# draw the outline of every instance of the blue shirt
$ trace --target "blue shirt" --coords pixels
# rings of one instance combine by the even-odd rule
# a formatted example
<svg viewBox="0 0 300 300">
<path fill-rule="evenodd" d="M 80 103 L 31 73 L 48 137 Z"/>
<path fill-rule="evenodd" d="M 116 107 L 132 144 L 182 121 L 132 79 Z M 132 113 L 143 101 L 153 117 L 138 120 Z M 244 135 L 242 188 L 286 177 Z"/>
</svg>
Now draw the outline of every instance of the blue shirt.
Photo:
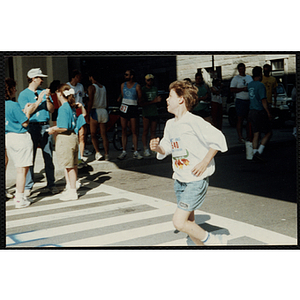
<svg viewBox="0 0 300 300">
<path fill-rule="evenodd" d="M 21 125 L 28 120 L 28 119 L 18 103 L 11 100 L 6 100 L 5 103 L 5 134 L 9 133 L 10 132 L 19 133 L 23 133 L 28 132 L 26 128 Z"/>
<path fill-rule="evenodd" d="M 266 93 L 266 89 L 264 85 L 264 84 L 259 81 L 253 81 L 249 83 L 248 84 L 248 89 L 250 101 L 250 109 L 257 110 L 264 110 L 263 104 L 262 103 L 262 99 L 266 99 L 267 98 Z"/>
<path fill-rule="evenodd" d="M 34 113 L 32 114 L 30 118 L 30 122 L 48 122 L 50 118 L 49 112 L 47 108 L 46 95 L 45 97 L 44 95 L 43 100 Z M 33 91 L 28 88 L 27 88 L 21 92 L 19 96 L 18 101 L 22 109 L 24 109 L 25 105 L 28 103 L 34 103 L 37 101 L 37 97 Z M 39 95 L 42 91 L 43 90 L 38 90 L 35 92 Z M 51 97 L 50 96 L 50 101 L 52 101 Z"/>
<path fill-rule="evenodd" d="M 57 123 L 57 127 L 61 128 L 65 128 L 68 130 L 74 130 L 76 126 L 76 121 L 77 119 L 76 112 L 75 108 L 72 109 L 68 102 L 64 102 L 62 106 L 60 106 L 58 110 Z"/>
</svg>

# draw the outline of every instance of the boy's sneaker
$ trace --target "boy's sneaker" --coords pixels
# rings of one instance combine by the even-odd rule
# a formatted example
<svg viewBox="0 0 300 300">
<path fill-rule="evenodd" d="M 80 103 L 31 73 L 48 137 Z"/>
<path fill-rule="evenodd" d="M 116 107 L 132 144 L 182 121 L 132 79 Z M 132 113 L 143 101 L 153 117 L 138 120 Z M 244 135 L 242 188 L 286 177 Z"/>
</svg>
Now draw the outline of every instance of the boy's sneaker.
<svg viewBox="0 0 300 300">
<path fill-rule="evenodd" d="M 121 160 L 123 160 L 126 156 L 127 155 L 126 151 L 122 151 L 122 152 L 117 158 Z"/>
<path fill-rule="evenodd" d="M 216 245 L 227 245 L 227 236 L 223 234 L 213 234 L 209 233 L 209 236 L 207 240 L 204 244 L 205 246 Z"/>
<path fill-rule="evenodd" d="M 64 192 L 60 198 L 58 198 L 62 201 L 78 200 L 76 199 L 78 199 L 78 195 L 75 189 L 75 192 L 71 190 L 68 189 L 65 193 Z"/>
<path fill-rule="evenodd" d="M 24 198 L 18 199 L 14 198 L 15 208 L 23 208 L 28 207 L 31 203 L 32 202 L 28 201 L 26 197 L 22 197 Z"/>
<path fill-rule="evenodd" d="M 133 155 L 134 160 L 135 159 L 139 159 L 138 160 L 143 158 L 144 157 L 140 155 L 138 151 L 135 151 Z"/>
<path fill-rule="evenodd" d="M 95 160 L 97 160 L 97 161 L 101 159 L 102 157 L 101 153 L 99 152 L 98 151 L 95 155 Z"/>
<path fill-rule="evenodd" d="M 149 150 L 150 149 L 146 149 L 144 152 L 144 156 L 147 157 L 151 156 L 151 154 Z"/>
<path fill-rule="evenodd" d="M 7 191 L 6 192 L 6 198 L 9 199 L 11 199 L 15 197 L 10 193 Z"/>
</svg>

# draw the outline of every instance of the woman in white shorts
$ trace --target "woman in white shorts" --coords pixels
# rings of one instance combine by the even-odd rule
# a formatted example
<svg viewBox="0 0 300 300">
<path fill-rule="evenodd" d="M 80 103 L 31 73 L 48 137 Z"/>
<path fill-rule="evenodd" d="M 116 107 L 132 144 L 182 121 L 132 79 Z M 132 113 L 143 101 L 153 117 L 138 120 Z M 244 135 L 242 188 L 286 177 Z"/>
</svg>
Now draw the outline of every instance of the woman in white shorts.
<svg viewBox="0 0 300 300">
<path fill-rule="evenodd" d="M 102 157 L 99 150 L 97 134 L 98 123 L 100 127 L 100 133 L 102 138 L 105 155 L 105 160 L 109 160 L 109 142 L 107 137 L 106 128 L 106 124 L 109 120 L 107 109 L 106 111 L 107 105 L 107 98 L 106 91 L 106 87 L 97 82 L 95 78 L 97 76 L 94 74 L 89 75 L 89 80 L 91 81 L 92 85 L 88 87 L 88 91 L 89 99 L 87 113 L 87 122 L 90 126 L 91 137 L 92 141 L 95 151 L 95 159 L 99 161 Z"/>
<path fill-rule="evenodd" d="M 11 100 L 15 97 L 16 89 L 16 82 L 10 78 L 5 79 L 5 95 L 6 99 L 5 104 L 5 146 L 8 156 L 14 163 L 14 164 L 17 169 L 16 186 L 16 193 L 14 198 L 15 208 L 23 208 L 28 206 L 32 203 L 24 196 L 25 180 L 29 167 L 33 165 L 33 145 L 31 137 L 27 130 L 30 116 L 34 111 L 37 106 L 28 103 L 25 107 L 23 112 L 18 102 Z M 36 103 L 39 105 L 42 101 L 43 96 L 46 92 L 46 90 L 40 94 Z M 48 89 L 46 93 L 50 93 Z"/>
</svg>

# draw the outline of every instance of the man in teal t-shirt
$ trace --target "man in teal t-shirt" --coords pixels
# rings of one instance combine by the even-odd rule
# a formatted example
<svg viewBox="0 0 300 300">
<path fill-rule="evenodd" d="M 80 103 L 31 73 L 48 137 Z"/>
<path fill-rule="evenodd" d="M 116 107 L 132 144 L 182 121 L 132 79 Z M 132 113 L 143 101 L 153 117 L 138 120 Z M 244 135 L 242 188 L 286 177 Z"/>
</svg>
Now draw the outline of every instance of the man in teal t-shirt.
<svg viewBox="0 0 300 300">
<path fill-rule="evenodd" d="M 142 87 L 142 100 L 141 107 L 142 105 L 143 127 L 142 141 L 144 148 L 144 156 L 150 156 L 151 154 L 148 148 L 147 138 L 150 127 L 150 139 L 155 138 L 156 136 L 156 131 L 158 116 L 158 112 L 156 103 L 161 102 L 161 98 L 158 94 L 158 90 L 157 87 L 153 86 L 154 82 L 154 76 L 151 74 L 146 74 L 145 79 L 146 85 Z"/>
<path fill-rule="evenodd" d="M 253 81 L 248 84 L 248 88 L 250 103 L 250 108 L 248 117 L 252 127 L 253 135 L 252 146 L 253 144 L 253 159 L 259 161 L 265 161 L 261 156 L 265 147 L 267 143 L 270 139 L 272 134 L 271 123 L 271 115 L 268 109 L 267 97 L 266 93 L 266 89 L 264 85 L 261 81 L 262 77 L 262 68 L 257 66 L 253 68 Z M 258 148 L 260 133 L 264 133 L 264 137 L 262 138 L 260 146 Z"/>
<path fill-rule="evenodd" d="M 52 139 L 46 130 L 51 126 L 49 125 L 50 113 L 54 113 L 54 106 L 50 94 L 50 90 L 47 90 L 45 97 L 41 103 L 37 103 L 38 96 L 42 91 L 39 87 L 43 82 L 43 78 L 48 76 L 43 74 L 40 68 L 35 68 L 28 71 L 27 76 L 29 84 L 28 87 L 21 92 L 18 99 L 20 106 L 23 110 L 27 103 L 31 103 L 31 105 L 36 106 L 35 112 L 31 115 L 28 127 L 28 132 L 30 133 L 33 143 L 33 164 L 34 164 L 36 153 L 38 146 L 42 149 L 45 166 L 45 170 L 47 181 L 47 187 L 53 195 L 59 192 L 55 185 L 55 181 L 53 159 L 53 150 Z M 29 168 L 26 179 L 24 195 L 29 197 L 34 184 L 34 165 Z"/>
</svg>

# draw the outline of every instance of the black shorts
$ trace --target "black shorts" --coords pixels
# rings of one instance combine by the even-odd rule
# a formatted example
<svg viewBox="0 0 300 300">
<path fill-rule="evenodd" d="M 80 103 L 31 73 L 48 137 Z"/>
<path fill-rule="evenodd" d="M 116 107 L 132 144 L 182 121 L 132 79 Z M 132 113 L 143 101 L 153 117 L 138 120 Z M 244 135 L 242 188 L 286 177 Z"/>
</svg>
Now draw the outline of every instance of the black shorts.
<svg viewBox="0 0 300 300">
<path fill-rule="evenodd" d="M 266 111 L 264 110 L 258 111 L 260 110 L 250 110 L 249 112 L 248 119 L 251 124 L 252 129 L 254 133 L 258 132 L 267 133 L 271 131 L 272 130 L 271 123 L 269 119 Z"/>
<path fill-rule="evenodd" d="M 138 106 L 136 106 L 128 105 L 128 107 L 126 113 L 125 113 L 120 110 L 119 113 L 120 117 L 122 117 L 128 119 L 134 118 L 138 118 L 139 116 Z"/>
</svg>

